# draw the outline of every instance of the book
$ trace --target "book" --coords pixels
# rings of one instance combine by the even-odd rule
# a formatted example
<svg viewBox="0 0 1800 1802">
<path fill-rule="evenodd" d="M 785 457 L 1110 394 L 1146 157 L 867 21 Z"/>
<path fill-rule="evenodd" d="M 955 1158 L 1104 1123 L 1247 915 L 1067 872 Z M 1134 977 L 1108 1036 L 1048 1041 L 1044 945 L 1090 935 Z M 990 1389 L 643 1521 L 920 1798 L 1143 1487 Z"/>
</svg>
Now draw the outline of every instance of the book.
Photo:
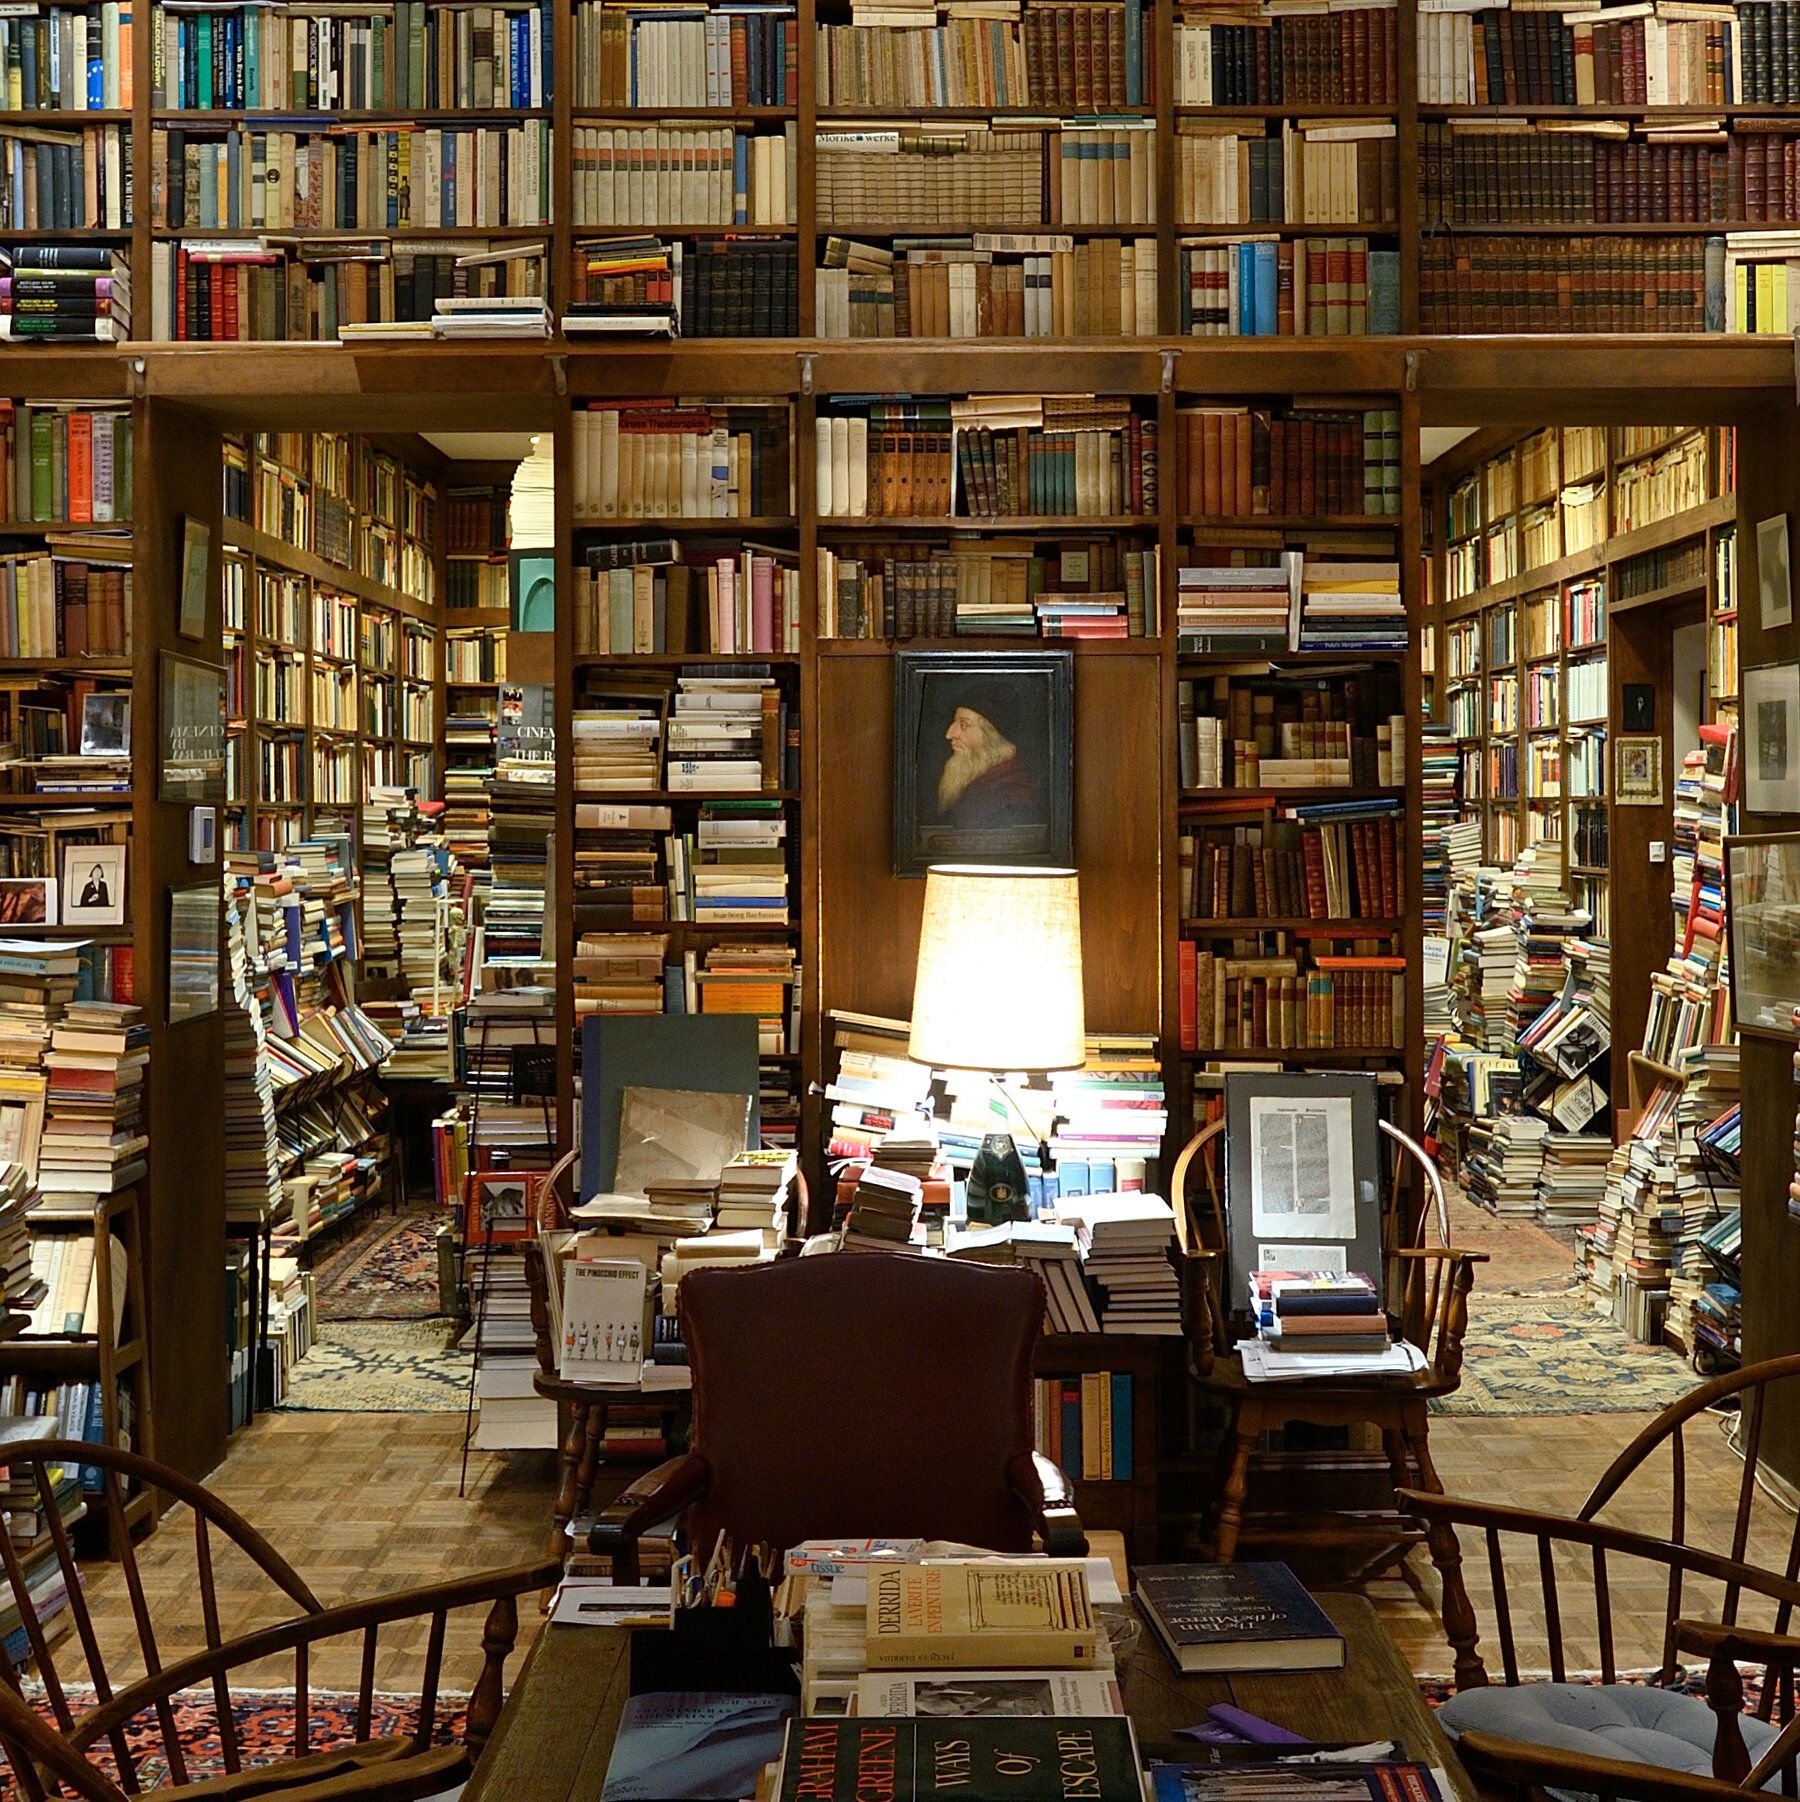
<svg viewBox="0 0 1800 1802">
<path fill-rule="evenodd" d="M 777 1695 L 671 1691 L 640 1694 L 626 1699 L 600 1794 L 602 1802 L 731 1802 L 755 1792 L 763 1767 L 780 1758 L 788 1721 L 796 1705 L 794 1699 Z"/>
<path fill-rule="evenodd" d="M 1345 1643 L 1322 1609 L 1283 1562 L 1141 1567 L 1136 1574 L 1135 1595 L 1139 1609 L 1183 1674 L 1247 1671 L 1291 1671 L 1343 1668 Z"/>
<path fill-rule="evenodd" d="M 1069 1717 L 1049 1719 L 970 1720 L 797 1718 L 789 1724 L 777 1796 L 780 1802 L 848 1802 L 868 1789 L 859 1773 L 879 1769 L 884 1793 L 913 1802 L 935 1797 L 961 1797 L 966 1802 L 1063 1802 L 1077 1794 L 1089 1802 L 1142 1802 L 1143 1782 L 1132 1725 L 1125 1717 Z"/>
<path fill-rule="evenodd" d="M 870 1669 L 1046 1667 L 1092 1668 L 1105 1641 L 1088 1599 L 1085 1565 L 1078 1561 L 1034 1560 L 1026 1564 L 946 1563 L 874 1566 L 869 1572 L 866 1611 L 867 1657 Z"/>
<path fill-rule="evenodd" d="M 1217 1763 L 1153 1760 L 1149 1769 L 1152 1802 L 1231 1802 L 1234 1796 L 1248 1802 L 1252 1796 L 1278 1802 L 1443 1802 L 1432 1766 L 1397 1761 L 1372 1764 L 1353 1764 L 1322 1760 L 1316 1763 L 1258 1759 L 1250 1766 L 1232 1764 L 1228 1756 Z"/>
<path fill-rule="evenodd" d="M 857 1681 L 855 1714 L 864 1717 L 905 1716 L 946 1718 L 955 1717 L 1104 1716 L 1126 1713 L 1117 1677 L 1096 1672 L 1022 1671 L 948 1671 L 924 1675 L 904 1672 L 866 1674 Z"/>
</svg>

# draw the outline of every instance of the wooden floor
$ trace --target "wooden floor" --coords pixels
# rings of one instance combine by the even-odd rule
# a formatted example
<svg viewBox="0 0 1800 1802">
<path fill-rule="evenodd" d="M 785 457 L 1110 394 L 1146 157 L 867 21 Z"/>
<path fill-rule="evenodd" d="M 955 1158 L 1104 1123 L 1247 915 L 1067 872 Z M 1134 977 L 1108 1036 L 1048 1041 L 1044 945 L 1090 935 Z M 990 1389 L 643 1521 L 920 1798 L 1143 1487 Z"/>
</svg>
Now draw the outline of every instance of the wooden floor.
<svg viewBox="0 0 1800 1802">
<path fill-rule="evenodd" d="M 285 1554 L 326 1603 L 355 1599 L 478 1569 L 535 1559 L 541 1550 L 554 1485 L 551 1457 L 472 1456 L 468 1497 L 457 1497 L 461 1416 L 305 1414 L 266 1415 L 236 1437 L 212 1484 Z M 1432 1450 L 1447 1490 L 1542 1509 L 1571 1510 L 1648 1415 L 1611 1414 L 1538 1418 L 1439 1418 L 1432 1430 Z M 1416 1549 L 1398 1573 L 1374 1582 L 1368 1590 L 1417 1672 L 1446 1672 L 1450 1664 L 1437 1616 L 1439 1586 L 1426 1554 Z M 192 1534 L 164 1526 L 141 1550 L 164 1656 L 200 1643 L 191 1587 Z M 1690 1436 L 1689 1508 L 1725 1525 L 1742 1466 L 1711 1421 Z M 1558 1250 L 1536 1230 L 1484 1222 L 1480 1226 L 1494 1259 L 1485 1275 L 1494 1285 L 1529 1287 L 1558 1268 Z M 1641 1629 L 1643 1656 L 1624 1661 L 1654 1663 L 1664 1600 L 1660 1582 L 1614 1572 L 1613 1610 L 1621 1629 Z M 133 1644 L 128 1597 L 118 1570 L 102 1566 L 89 1587 L 108 1651 Z M 269 1620 L 267 1600 L 246 1566 L 221 1568 L 227 1634 Z M 1667 1529 L 1669 1481 L 1666 1466 L 1639 1478 L 1640 1486 L 1610 1517 L 1653 1532 Z M 467 1688 L 479 1670 L 480 1619 L 474 1615 L 454 1624 L 443 1680 L 448 1688 Z M 397 1637 L 380 1659 L 377 1682 L 392 1689 L 417 1688 L 423 1631 Z M 360 1647 L 347 1641 L 313 1662 L 312 1683 L 323 1688 L 355 1687 Z M 1590 1612 L 1571 1589 L 1562 1603 L 1573 1663 L 1594 1666 Z M 1541 1611 L 1528 1600 L 1514 1609 L 1524 1665 L 1544 1666 Z M 1470 1587 L 1479 1615 L 1490 1618 L 1484 1561 L 1470 1560 Z M 1752 1546 L 1764 1563 L 1783 1564 L 1787 1544 L 1770 1530 Z M 521 1644 L 538 1628 L 537 1610 L 523 1608 Z M 271 1686 L 293 1680 L 286 1667 L 258 1673 Z"/>
</svg>

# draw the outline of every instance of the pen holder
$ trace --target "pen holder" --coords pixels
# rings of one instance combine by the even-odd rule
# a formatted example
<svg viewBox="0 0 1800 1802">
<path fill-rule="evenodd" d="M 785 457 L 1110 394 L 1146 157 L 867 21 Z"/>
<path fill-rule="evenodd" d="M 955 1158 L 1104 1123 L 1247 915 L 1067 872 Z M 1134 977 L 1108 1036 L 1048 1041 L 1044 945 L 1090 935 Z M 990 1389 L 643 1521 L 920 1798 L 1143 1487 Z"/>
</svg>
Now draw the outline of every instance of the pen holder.
<svg viewBox="0 0 1800 1802">
<path fill-rule="evenodd" d="M 794 1650 L 772 1645 L 772 1619 L 765 1599 L 763 1606 L 699 1607 L 676 1610 L 671 1630 L 641 1629 L 633 1632 L 631 1642 L 630 1688 L 633 1694 L 663 1691 L 714 1691 L 798 1695 L 800 1688 Z"/>
</svg>

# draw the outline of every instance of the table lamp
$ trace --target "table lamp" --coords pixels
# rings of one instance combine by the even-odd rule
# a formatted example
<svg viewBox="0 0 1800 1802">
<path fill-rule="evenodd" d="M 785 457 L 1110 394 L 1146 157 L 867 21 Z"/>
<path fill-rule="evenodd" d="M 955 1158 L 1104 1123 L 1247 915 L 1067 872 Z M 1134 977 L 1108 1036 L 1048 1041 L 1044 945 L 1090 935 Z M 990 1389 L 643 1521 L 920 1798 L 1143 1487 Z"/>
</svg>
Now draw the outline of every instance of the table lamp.
<svg viewBox="0 0 1800 1802">
<path fill-rule="evenodd" d="M 1075 1070 L 1086 1062 L 1078 877 L 1073 870 L 968 865 L 933 867 L 928 871 L 908 1054 L 921 1065 L 992 1072 Z M 967 1206 L 971 1222 L 990 1223 L 1030 1217 L 1030 1203 L 1023 1165 L 1010 1132 L 994 1132 L 985 1136 L 968 1179 Z"/>
</svg>

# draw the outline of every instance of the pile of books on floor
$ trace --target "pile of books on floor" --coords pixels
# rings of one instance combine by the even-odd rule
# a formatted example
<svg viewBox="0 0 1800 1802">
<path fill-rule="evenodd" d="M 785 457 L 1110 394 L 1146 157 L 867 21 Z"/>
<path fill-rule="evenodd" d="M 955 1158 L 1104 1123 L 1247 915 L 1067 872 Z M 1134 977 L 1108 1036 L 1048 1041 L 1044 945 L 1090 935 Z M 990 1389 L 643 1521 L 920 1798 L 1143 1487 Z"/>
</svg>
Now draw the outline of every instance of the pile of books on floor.
<svg viewBox="0 0 1800 1802">
<path fill-rule="evenodd" d="M 258 989 L 260 978 L 250 965 L 239 895 L 234 884 L 228 891 L 226 905 L 228 988 L 221 1001 L 224 1018 L 224 1113 L 226 1218 L 229 1222 L 261 1225 L 278 1209 L 281 1197 L 274 1076 L 266 1051 L 267 1027 Z"/>
<path fill-rule="evenodd" d="M 1506 1113 L 1489 1121 L 1471 1123 L 1468 1139 L 1469 1155 L 1464 1174 L 1470 1199 L 1495 1215 L 1529 1218 L 1536 1216 L 1538 1183 L 1548 1125 L 1538 1116 L 1522 1113 Z"/>
<path fill-rule="evenodd" d="M 1355 1272 L 1261 1271 L 1248 1278 L 1249 1307 L 1257 1331 L 1239 1344 L 1246 1379 L 1257 1382 L 1362 1374 L 1405 1373 L 1423 1366 L 1417 1349 L 1392 1338 L 1380 1294 L 1368 1276 Z"/>
<path fill-rule="evenodd" d="M 116 343 L 129 338 L 131 318 L 129 262 L 125 251 L 74 243 L 42 245 L 20 244 L 0 248 L 0 341 L 44 343 Z"/>
<path fill-rule="evenodd" d="M 1550 1130 L 1544 1138 L 1538 1194 L 1538 1219 L 1548 1227 L 1592 1225 L 1605 1192 L 1606 1172 L 1613 1151 L 1608 1138 Z"/>
<path fill-rule="evenodd" d="M 490 868 L 492 883 L 482 925 L 482 960 L 485 965 L 533 970 L 542 962 L 549 838 L 555 821 L 553 765 L 503 760 L 490 791 Z"/>
</svg>

